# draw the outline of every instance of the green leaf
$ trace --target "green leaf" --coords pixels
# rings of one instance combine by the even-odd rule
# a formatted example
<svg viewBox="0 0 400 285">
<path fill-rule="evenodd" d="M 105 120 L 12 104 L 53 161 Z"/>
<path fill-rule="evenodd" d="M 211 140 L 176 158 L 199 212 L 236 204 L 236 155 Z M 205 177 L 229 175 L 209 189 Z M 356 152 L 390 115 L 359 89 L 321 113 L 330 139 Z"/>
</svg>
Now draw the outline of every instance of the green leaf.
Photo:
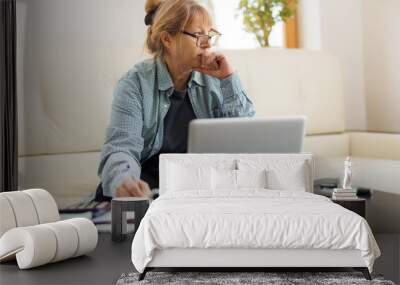
<svg viewBox="0 0 400 285">
<path fill-rule="evenodd" d="M 268 38 L 273 27 L 278 22 L 285 21 L 293 15 L 298 5 L 298 0 L 239 0 L 238 11 L 243 14 L 243 24 L 246 31 L 253 33 L 261 46 L 269 46 Z M 275 13 L 276 9 L 279 9 L 277 14 Z"/>
</svg>

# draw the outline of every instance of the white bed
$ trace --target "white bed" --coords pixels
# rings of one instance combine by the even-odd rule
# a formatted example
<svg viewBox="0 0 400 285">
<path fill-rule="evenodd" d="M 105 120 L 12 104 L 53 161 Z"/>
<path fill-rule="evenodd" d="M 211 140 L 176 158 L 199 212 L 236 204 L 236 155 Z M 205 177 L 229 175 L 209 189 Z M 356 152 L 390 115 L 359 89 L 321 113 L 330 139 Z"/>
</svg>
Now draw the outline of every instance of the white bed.
<svg viewBox="0 0 400 285">
<path fill-rule="evenodd" d="M 160 197 L 154 201 L 141 222 L 132 244 L 132 261 L 137 270 L 142 273 L 140 279 L 144 278 L 146 271 L 156 267 L 352 267 L 361 269 L 367 279 L 372 270 L 374 261 L 381 253 L 365 219 L 321 196 L 312 194 L 313 168 L 312 154 L 167 154 L 160 157 Z"/>
</svg>

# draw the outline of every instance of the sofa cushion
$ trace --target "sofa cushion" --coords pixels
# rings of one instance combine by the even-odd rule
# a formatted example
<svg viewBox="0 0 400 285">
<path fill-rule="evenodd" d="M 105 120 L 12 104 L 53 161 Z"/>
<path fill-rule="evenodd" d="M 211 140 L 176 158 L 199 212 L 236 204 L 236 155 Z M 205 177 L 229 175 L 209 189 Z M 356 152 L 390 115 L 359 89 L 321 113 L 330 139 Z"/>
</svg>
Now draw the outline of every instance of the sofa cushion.
<svg viewBox="0 0 400 285">
<path fill-rule="evenodd" d="M 400 134 L 375 133 L 371 132 L 349 132 L 350 140 L 350 152 L 352 156 L 363 157 L 374 159 L 379 159 L 400 160 Z"/>
<path fill-rule="evenodd" d="M 100 70 L 86 72 L 84 77 L 93 84 L 81 80 L 82 70 L 76 73 L 75 57 L 69 56 L 68 68 L 60 68 L 59 57 L 51 47 L 43 54 L 48 60 L 40 62 L 42 68 L 34 68 L 38 78 L 48 79 L 39 81 L 33 80 L 30 85 L 24 86 L 30 91 L 28 96 L 20 98 L 30 108 L 19 113 L 20 128 L 19 155 L 29 155 L 71 153 L 79 153 L 100 150 L 104 142 L 104 135 L 110 116 L 113 90 L 121 74 L 129 69 L 127 62 L 138 62 L 139 56 L 134 60 L 128 60 L 135 48 L 124 46 L 117 51 L 130 51 L 122 55 L 123 61 L 106 65 Z M 238 72 L 248 95 L 255 105 L 257 111 L 256 116 L 281 116 L 306 115 L 308 119 L 306 127 L 307 134 L 343 132 L 345 128 L 344 104 L 342 75 L 338 61 L 332 55 L 319 51 L 314 51 L 287 49 L 251 49 L 249 50 L 226 50 L 222 51 L 229 59 Z M 91 49 L 87 50 L 80 48 L 78 53 L 88 62 L 94 59 Z M 109 59 L 108 49 L 98 49 L 96 56 Z M 52 38 L 43 33 L 44 40 Z M 97 104 L 90 104 L 95 100 Z"/>
<path fill-rule="evenodd" d="M 304 142 L 303 151 L 312 153 L 316 157 L 329 157 L 348 156 L 350 153 L 350 139 L 349 134 L 345 133 L 339 133 L 337 134 L 316 135 L 306 136 Z"/>
<path fill-rule="evenodd" d="M 256 108 L 256 117 L 262 117 L 303 115 L 307 116 L 306 134 L 319 134 L 340 133 L 345 130 L 345 106 L 343 92 L 343 82 L 340 64 L 334 56 L 323 52 L 289 49 L 252 49 L 250 50 L 223 50 L 224 54 L 228 57 L 233 66 L 237 69 L 246 91 Z"/>
</svg>

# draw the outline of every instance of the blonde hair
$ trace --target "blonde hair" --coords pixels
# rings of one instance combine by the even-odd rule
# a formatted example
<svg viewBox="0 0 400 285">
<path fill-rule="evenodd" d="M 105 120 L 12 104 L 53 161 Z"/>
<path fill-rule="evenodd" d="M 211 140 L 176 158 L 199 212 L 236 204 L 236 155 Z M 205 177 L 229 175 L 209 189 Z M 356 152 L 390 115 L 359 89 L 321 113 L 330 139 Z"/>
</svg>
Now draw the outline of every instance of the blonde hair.
<svg viewBox="0 0 400 285">
<path fill-rule="evenodd" d="M 145 6 L 145 11 L 148 15 L 153 13 L 151 24 L 148 28 L 145 46 L 148 52 L 156 58 L 159 57 L 163 58 L 164 54 L 164 47 L 161 38 L 161 32 L 167 32 L 172 35 L 176 35 L 188 25 L 190 25 L 195 16 L 199 16 L 202 17 L 204 22 L 211 25 L 212 21 L 211 17 L 206 9 L 194 0 L 147 0 Z"/>
</svg>

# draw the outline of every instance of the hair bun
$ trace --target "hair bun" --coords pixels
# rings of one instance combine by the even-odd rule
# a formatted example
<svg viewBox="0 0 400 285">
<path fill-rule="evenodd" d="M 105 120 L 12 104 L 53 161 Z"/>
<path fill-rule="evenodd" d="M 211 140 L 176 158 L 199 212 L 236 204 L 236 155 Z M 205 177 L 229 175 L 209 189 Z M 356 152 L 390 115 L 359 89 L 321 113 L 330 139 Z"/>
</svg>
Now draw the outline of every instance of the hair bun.
<svg viewBox="0 0 400 285">
<path fill-rule="evenodd" d="M 146 15 L 144 19 L 145 25 L 149 26 L 152 25 L 155 14 L 158 8 L 158 6 L 156 7 L 147 14 Z"/>
</svg>

